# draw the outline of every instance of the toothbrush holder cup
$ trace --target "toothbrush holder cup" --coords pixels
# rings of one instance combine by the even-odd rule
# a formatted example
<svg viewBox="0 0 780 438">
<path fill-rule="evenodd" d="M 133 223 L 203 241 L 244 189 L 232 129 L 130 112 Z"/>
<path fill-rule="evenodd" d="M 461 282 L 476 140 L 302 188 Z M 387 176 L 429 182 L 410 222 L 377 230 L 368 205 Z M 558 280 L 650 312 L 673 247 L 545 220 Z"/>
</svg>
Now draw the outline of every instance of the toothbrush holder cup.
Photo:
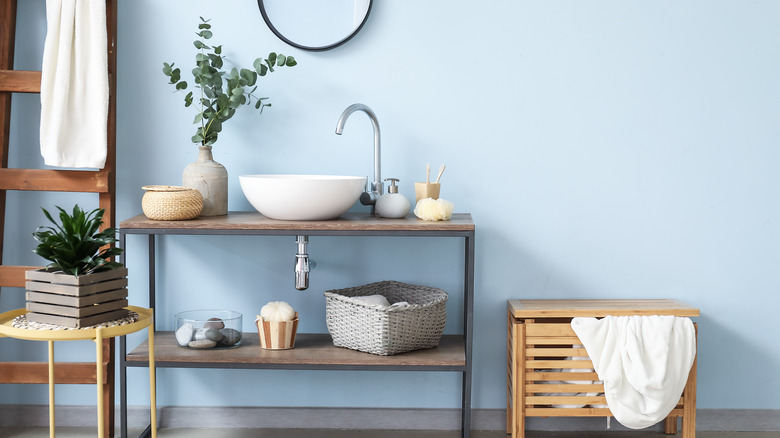
<svg viewBox="0 0 780 438">
<path fill-rule="evenodd" d="M 415 190 L 416 202 L 418 202 L 422 199 L 431 198 L 435 200 L 439 198 L 441 184 L 437 183 L 415 182 Z"/>
</svg>

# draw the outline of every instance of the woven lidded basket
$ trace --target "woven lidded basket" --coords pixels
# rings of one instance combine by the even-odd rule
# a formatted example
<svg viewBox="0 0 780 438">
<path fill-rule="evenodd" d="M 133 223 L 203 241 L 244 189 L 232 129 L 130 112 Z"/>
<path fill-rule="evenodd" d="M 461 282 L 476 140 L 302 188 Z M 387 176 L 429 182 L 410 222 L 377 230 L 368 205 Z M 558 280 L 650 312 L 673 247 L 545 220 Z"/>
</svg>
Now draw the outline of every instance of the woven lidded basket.
<svg viewBox="0 0 780 438">
<path fill-rule="evenodd" d="M 146 191 L 142 199 L 142 209 L 144 213 L 149 219 L 156 220 L 187 220 L 196 218 L 201 213 L 203 206 L 202 194 L 197 190 L 190 188 L 179 186 L 155 185 L 148 185 L 141 188 Z"/>
<path fill-rule="evenodd" d="M 326 291 L 326 322 L 335 346 L 348 348 L 378 355 L 392 355 L 416 350 L 437 347 L 446 323 L 446 309 L 447 293 L 440 289 L 414 285 L 393 281 L 384 281 L 351 288 Z M 409 306 L 391 307 L 369 304 L 354 299 L 354 297 L 374 295 L 383 295 L 391 304 L 401 301 L 409 302 Z"/>
</svg>

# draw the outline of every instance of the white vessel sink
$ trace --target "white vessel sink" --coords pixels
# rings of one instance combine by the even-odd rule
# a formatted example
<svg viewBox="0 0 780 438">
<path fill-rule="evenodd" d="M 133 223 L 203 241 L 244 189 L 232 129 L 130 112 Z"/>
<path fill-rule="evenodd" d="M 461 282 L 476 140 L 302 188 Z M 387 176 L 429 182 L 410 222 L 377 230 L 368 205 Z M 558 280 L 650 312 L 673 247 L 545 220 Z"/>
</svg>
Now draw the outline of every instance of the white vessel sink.
<svg viewBox="0 0 780 438">
<path fill-rule="evenodd" d="M 266 174 L 262 175 L 245 175 L 239 176 L 241 188 L 246 198 L 258 212 L 269 218 L 280 220 L 328 220 L 337 218 L 348 210 L 359 198 L 365 186 L 367 177 L 321 175 L 281 175 Z"/>
</svg>

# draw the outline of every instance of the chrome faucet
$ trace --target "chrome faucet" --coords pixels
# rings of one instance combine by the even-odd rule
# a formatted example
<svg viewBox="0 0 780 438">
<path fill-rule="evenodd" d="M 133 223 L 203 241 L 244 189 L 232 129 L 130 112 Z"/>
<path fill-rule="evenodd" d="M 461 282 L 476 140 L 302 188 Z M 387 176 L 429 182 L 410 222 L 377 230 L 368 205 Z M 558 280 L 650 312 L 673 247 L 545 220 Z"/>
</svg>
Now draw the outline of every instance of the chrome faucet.
<svg viewBox="0 0 780 438">
<path fill-rule="evenodd" d="M 337 123 L 336 134 L 341 135 L 347 119 L 354 111 L 362 111 L 366 113 L 372 122 L 374 137 L 374 178 L 369 191 L 368 186 L 365 191 L 360 197 L 360 202 L 364 205 L 371 205 L 371 213 L 375 215 L 375 204 L 377 200 L 383 193 L 383 182 L 381 178 L 381 153 L 380 130 L 377 117 L 373 111 L 366 105 L 357 103 L 346 108 L 341 115 Z"/>
</svg>

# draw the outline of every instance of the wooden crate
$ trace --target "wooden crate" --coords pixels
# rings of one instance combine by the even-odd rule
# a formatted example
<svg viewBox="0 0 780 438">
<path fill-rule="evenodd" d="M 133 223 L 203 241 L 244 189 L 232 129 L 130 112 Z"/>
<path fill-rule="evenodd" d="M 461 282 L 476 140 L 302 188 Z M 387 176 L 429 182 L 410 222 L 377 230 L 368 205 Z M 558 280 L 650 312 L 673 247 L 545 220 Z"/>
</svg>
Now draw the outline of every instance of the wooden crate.
<svg viewBox="0 0 780 438">
<path fill-rule="evenodd" d="M 644 315 L 669 315 L 690 317 L 699 315 L 699 310 L 673 300 L 508 300 L 507 391 L 507 433 L 516 438 L 524 438 L 526 417 L 611 417 L 611 412 L 607 407 L 603 387 L 593 369 L 593 365 L 570 324 L 572 317 L 592 317 Z M 665 420 L 665 434 L 677 434 L 677 416 L 682 418 L 683 438 L 695 438 L 696 370 L 695 359 L 684 392 L 678 404 Z"/>
<path fill-rule="evenodd" d="M 127 297 L 127 268 L 119 268 L 114 270 L 75 277 L 70 275 L 54 273 L 46 269 L 26 271 L 26 280 L 27 317 L 29 321 L 55 324 L 76 328 L 84 327 L 125 317 L 129 313 L 124 307 L 128 306 Z"/>
</svg>

